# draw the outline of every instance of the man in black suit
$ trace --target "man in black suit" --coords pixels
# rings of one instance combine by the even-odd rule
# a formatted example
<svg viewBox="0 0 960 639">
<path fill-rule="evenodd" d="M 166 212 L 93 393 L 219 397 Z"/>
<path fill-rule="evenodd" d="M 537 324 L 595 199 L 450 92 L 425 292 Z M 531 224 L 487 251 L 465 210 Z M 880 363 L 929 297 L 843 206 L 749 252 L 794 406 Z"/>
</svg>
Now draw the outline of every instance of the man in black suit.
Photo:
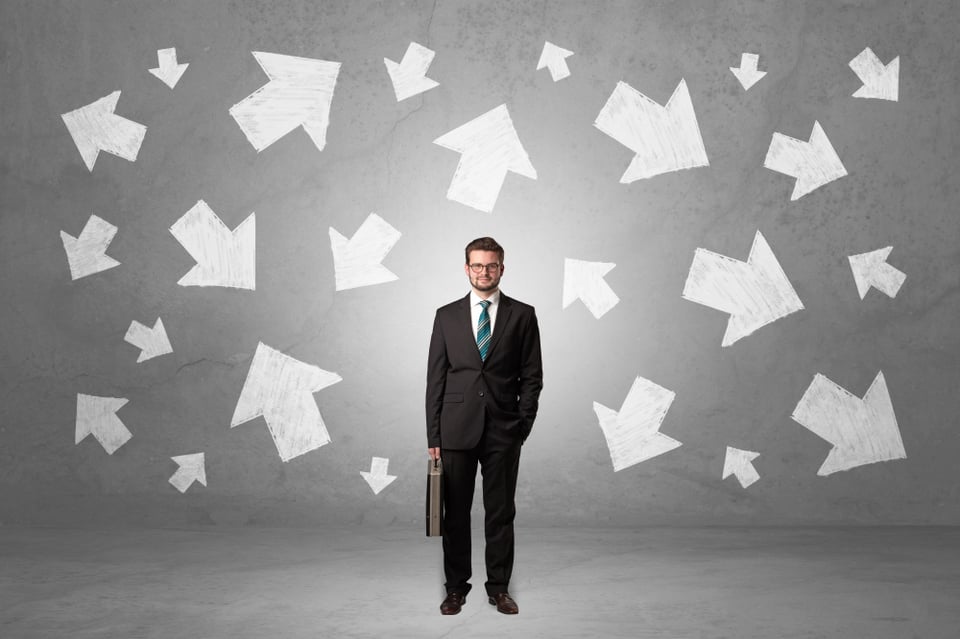
<svg viewBox="0 0 960 639">
<path fill-rule="evenodd" d="M 542 367 L 539 330 L 534 308 L 500 293 L 499 284 L 504 271 L 502 247 L 490 237 L 476 239 L 466 246 L 464 271 L 471 284 L 470 294 L 437 310 L 430 343 L 426 391 L 426 414 L 428 449 L 431 459 L 443 458 L 443 542 L 446 597 L 441 605 L 441 614 L 458 614 L 471 587 L 471 539 L 470 518 L 478 462 L 481 468 L 485 519 L 485 555 L 488 601 L 504 614 L 516 614 L 519 608 L 507 591 L 514 559 L 515 494 L 521 445 L 529 435 L 536 416 L 542 384 Z"/>
</svg>

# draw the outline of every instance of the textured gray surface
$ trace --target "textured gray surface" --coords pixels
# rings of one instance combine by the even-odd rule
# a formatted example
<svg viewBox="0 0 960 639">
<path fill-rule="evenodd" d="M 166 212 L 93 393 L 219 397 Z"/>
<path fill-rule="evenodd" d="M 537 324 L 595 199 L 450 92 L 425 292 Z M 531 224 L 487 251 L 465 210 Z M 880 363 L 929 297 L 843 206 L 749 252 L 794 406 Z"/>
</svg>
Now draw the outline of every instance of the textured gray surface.
<svg viewBox="0 0 960 639">
<path fill-rule="evenodd" d="M 434 308 L 465 293 L 461 247 L 476 235 L 494 235 L 507 249 L 504 291 L 538 307 L 544 340 L 545 380 L 541 414 L 522 459 L 519 509 L 526 521 L 613 524 L 960 523 L 955 465 L 958 454 L 958 252 L 959 11 L 949 2 L 405 2 L 7 2 L 0 4 L 0 362 L 0 522 L 299 523 L 420 521 L 425 461 L 422 398 L 426 348 Z M 829 445 L 790 419 L 789 415 L 818 371 L 860 397 L 881 369 L 886 378 L 909 458 L 817 478 Z M 744 260 L 757 229 L 765 235 L 806 308 L 721 350 L 727 315 L 680 298 L 696 247 Z M 690 89 L 711 166 L 619 185 L 632 153 L 591 125 L 621 79 L 663 104 L 683 77 Z M 315 396 L 334 442 L 283 464 L 262 420 L 228 428 L 258 341 L 344 377 Z M 298 129 L 258 155 L 227 110 L 267 82 L 251 50 L 342 61 L 323 152 Z M 459 157 L 431 140 L 504 102 L 540 178 L 507 177 L 493 213 L 485 214 L 444 198 Z M 201 198 L 232 228 L 257 212 L 257 289 L 249 291 L 176 286 L 194 262 L 167 229 Z M 684 446 L 615 474 L 591 403 L 618 408 L 637 374 L 677 392 L 662 429 Z M 404 234 L 384 263 L 400 277 L 396 282 L 335 293 L 328 226 L 350 236 L 373 210 Z M 149 127 L 135 164 L 103 153 L 89 173 L 59 116 L 119 89 L 118 113 Z M 805 140 L 819 120 L 850 174 L 792 203 L 793 179 L 761 167 L 774 131 Z M 111 457 L 92 439 L 74 445 L 76 393 L 130 398 L 119 414 L 134 437 Z M 77 234 L 92 213 L 120 227 L 108 251 L 122 266 L 71 283 L 59 231 Z M 617 263 L 605 279 L 622 300 L 598 321 L 579 302 L 560 311 L 564 257 Z M 895 300 L 873 291 L 860 301 L 846 257 L 889 245 L 907 280 Z M 846 64 L 868 45 L 885 61 L 901 56 L 899 103 L 852 99 L 860 83 Z M 438 52 L 429 73 L 441 86 L 397 104 L 382 58 L 399 60 L 412 40 Z M 151 325 L 160 316 L 175 353 L 137 365 L 138 350 L 122 340 L 131 320 Z M 726 445 L 757 451 L 760 481 L 746 490 L 720 477 Z M 181 495 L 166 482 L 177 468 L 170 456 L 205 451 L 209 484 Z M 556 83 L 535 67 L 545 39 L 571 50 L 571 77 Z M 166 46 L 191 65 L 173 92 L 146 71 Z M 745 93 L 729 71 L 746 51 L 758 53 L 766 78 Z M 388 458 L 397 481 L 375 497 L 360 476 L 374 455 Z"/>
</svg>

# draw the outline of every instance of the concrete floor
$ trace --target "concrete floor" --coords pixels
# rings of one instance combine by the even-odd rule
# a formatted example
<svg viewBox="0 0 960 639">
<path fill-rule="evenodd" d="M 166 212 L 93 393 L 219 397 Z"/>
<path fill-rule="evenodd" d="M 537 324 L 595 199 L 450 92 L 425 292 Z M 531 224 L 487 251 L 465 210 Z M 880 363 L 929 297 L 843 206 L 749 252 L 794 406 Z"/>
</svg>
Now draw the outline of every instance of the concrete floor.
<svg viewBox="0 0 960 639">
<path fill-rule="evenodd" d="M 5 639 L 50 638 L 187 638 L 412 637 L 627 637 L 773 639 L 832 637 L 855 639 L 957 638 L 960 634 L 960 528 L 782 528 L 518 529 L 517 563 L 512 589 L 522 611 L 515 617 L 500 615 L 483 598 L 481 550 L 475 546 L 475 588 L 460 615 L 443 618 L 437 609 L 442 597 L 439 539 L 425 539 L 418 530 L 386 527 L 305 529 L 102 529 L 0 528 L 0 636 Z"/>
</svg>

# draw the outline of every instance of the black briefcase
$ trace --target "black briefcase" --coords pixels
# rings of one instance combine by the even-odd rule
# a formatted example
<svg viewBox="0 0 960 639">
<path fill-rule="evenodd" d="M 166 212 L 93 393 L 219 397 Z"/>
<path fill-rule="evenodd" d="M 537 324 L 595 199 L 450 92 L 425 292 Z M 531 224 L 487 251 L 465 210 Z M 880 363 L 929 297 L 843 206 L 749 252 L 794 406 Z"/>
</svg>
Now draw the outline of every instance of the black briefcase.
<svg viewBox="0 0 960 639">
<path fill-rule="evenodd" d="M 428 460 L 428 469 L 426 499 L 426 537 L 442 536 L 443 505 L 442 500 L 442 464 L 441 459 Z"/>
</svg>

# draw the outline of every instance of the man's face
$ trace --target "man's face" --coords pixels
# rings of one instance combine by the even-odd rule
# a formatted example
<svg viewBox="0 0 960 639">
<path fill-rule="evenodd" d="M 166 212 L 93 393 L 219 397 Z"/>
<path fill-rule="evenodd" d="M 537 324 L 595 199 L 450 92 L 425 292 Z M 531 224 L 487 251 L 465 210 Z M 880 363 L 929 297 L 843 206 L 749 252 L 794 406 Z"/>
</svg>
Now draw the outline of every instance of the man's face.
<svg viewBox="0 0 960 639">
<path fill-rule="evenodd" d="M 473 288 L 479 292 L 492 292 L 498 288 L 503 271 L 503 266 L 500 262 L 498 253 L 493 251 L 472 250 L 469 255 L 470 259 L 464 268 Z M 473 272 L 477 265 L 482 265 L 478 272 Z"/>
</svg>

